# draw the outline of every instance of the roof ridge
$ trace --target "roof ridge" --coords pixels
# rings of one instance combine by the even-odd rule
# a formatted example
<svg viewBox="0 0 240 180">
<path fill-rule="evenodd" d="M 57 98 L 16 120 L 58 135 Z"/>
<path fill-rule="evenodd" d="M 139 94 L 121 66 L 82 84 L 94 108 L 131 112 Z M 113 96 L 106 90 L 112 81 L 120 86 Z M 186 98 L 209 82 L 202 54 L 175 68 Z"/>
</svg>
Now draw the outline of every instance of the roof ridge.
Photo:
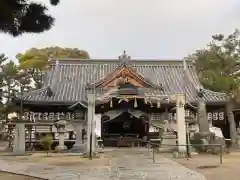
<svg viewBox="0 0 240 180">
<path fill-rule="evenodd" d="M 121 59 L 117 58 L 51 58 L 50 61 L 55 61 L 60 60 L 58 61 L 63 61 L 67 60 L 65 61 L 71 60 L 76 61 L 81 60 L 85 61 L 86 60 L 98 60 L 96 61 L 101 60 L 114 60 L 121 61 Z M 183 61 L 183 59 L 182 58 L 176 59 L 160 58 L 132 58 L 131 56 L 131 60 L 138 61 Z M 192 60 L 187 59 L 184 61 L 191 62 L 192 62 Z"/>
<path fill-rule="evenodd" d="M 49 86 L 46 86 L 42 87 L 42 88 L 31 91 L 27 92 L 24 92 L 23 97 L 26 96 L 32 95 L 36 93 L 40 93 L 47 89 Z"/>
<path fill-rule="evenodd" d="M 64 58 L 62 59 L 50 59 L 50 64 L 55 64 L 57 60 L 58 62 L 59 60 L 59 64 L 83 64 L 87 63 L 91 64 L 100 63 L 114 63 L 118 62 L 121 63 L 121 60 L 117 59 L 98 59 L 86 59 Z M 131 59 L 130 61 L 134 63 L 132 64 L 139 63 L 147 63 L 149 64 L 154 63 L 163 64 L 161 63 L 167 64 L 178 63 L 182 63 L 183 60 L 181 59 L 149 59 L 145 58 L 147 59 Z M 190 60 L 186 60 L 187 62 L 191 62 Z"/>
<path fill-rule="evenodd" d="M 208 89 L 203 88 L 202 90 L 207 91 L 211 93 L 219 94 L 226 95 L 228 95 L 226 93 L 222 92 L 213 91 Z"/>
</svg>

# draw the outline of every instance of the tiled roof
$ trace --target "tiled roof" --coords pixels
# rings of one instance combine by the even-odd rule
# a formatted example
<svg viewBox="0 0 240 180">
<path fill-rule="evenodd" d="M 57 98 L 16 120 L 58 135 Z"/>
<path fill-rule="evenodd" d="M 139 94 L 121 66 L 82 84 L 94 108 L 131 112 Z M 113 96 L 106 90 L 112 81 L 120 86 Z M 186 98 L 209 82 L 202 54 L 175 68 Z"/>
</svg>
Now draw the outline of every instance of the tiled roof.
<svg viewBox="0 0 240 180">
<path fill-rule="evenodd" d="M 86 103 L 86 88 L 89 84 L 93 84 L 100 81 L 109 74 L 113 72 L 120 64 L 120 60 L 117 59 L 113 60 L 97 60 L 91 59 L 89 60 L 70 59 L 66 60 L 52 60 L 50 64 L 50 68 L 46 75 L 45 83 L 43 88 L 32 92 L 28 92 L 24 94 L 23 99 L 25 102 L 38 103 L 36 102 L 57 103 L 64 103 L 73 104 L 79 102 Z M 146 81 L 150 82 L 158 87 L 162 86 L 162 90 L 150 88 L 144 90 L 145 95 L 151 96 L 162 95 L 167 95 L 186 92 L 187 102 L 196 102 L 198 89 L 202 87 L 198 79 L 196 72 L 190 62 L 188 63 L 187 71 L 184 71 L 183 62 L 182 60 L 175 61 L 147 60 L 131 60 L 131 68 L 134 68 L 138 74 L 144 77 Z M 205 92 L 204 97 L 207 102 L 216 102 L 225 101 L 225 94 L 204 90 Z M 47 95 L 48 87 L 49 86 L 53 93 L 52 97 Z"/>
</svg>

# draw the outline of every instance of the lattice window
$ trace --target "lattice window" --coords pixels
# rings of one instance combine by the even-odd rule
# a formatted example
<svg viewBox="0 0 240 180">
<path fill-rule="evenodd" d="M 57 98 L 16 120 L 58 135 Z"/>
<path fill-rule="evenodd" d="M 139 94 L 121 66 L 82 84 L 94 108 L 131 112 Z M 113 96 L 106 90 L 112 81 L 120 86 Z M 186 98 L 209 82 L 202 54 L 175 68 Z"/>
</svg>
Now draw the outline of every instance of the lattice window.
<svg viewBox="0 0 240 180">
<path fill-rule="evenodd" d="M 175 112 L 173 115 L 173 120 L 176 120 L 177 118 L 177 116 Z"/>
<path fill-rule="evenodd" d="M 190 115 L 190 110 L 185 110 L 185 117 L 189 117 Z"/>
<path fill-rule="evenodd" d="M 161 114 L 159 113 L 152 113 L 150 117 L 151 120 L 154 121 L 158 120 L 159 122 L 161 119 Z"/>
</svg>

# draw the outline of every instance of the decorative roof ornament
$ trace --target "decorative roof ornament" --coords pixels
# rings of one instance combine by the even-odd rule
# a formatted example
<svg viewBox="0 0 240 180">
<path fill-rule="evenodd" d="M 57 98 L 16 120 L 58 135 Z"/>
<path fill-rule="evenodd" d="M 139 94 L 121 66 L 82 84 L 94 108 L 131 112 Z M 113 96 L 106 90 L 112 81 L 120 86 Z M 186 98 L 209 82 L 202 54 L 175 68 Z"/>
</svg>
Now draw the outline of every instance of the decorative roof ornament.
<svg viewBox="0 0 240 180">
<path fill-rule="evenodd" d="M 183 108 L 181 107 L 184 107 L 184 103 L 181 99 L 179 102 L 178 100 L 177 107 Z"/>
<path fill-rule="evenodd" d="M 134 104 L 134 108 L 137 108 L 138 107 L 137 100 L 135 97 Z"/>
<path fill-rule="evenodd" d="M 129 61 L 131 57 L 127 55 L 125 49 L 123 53 L 120 57 L 119 55 L 119 60 L 123 62 L 124 63 L 129 62 Z"/>
<path fill-rule="evenodd" d="M 111 97 L 110 104 L 110 108 L 113 108 L 113 102 Z"/>
<path fill-rule="evenodd" d="M 147 104 L 148 103 L 147 98 L 144 98 L 144 103 Z"/>
<path fill-rule="evenodd" d="M 52 97 L 53 96 L 53 92 L 51 88 L 50 87 L 49 85 L 47 88 L 47 95 L 48 97 Z"/>
<path fill-rule="evenodd" d="M 87 108 L 87 105 L 86 105 L 80 101 L 78 101 L 78 102 L 74 104 L 67 108 L 71 109 L 75 109 L 82 108 L 82 107 Z"/>
<path fill-rule="evenodd" d="M 204 90 L 203 89 L 199 89 L 198 92 L 198 97 L 200 98 L 204 97 Z"/>
</svg>

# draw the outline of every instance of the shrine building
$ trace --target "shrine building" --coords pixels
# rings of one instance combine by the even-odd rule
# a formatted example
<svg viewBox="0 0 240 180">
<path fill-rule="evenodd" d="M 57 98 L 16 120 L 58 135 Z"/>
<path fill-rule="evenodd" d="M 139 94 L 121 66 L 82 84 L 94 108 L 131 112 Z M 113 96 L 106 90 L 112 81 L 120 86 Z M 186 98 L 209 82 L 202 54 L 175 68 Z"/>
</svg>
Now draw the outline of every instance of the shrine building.
<svg viewBox="0 0 240 180">
<path fill-rule="evenodd" d="M 225 94 L 211 91 L 203 88 L 199 80 L 194 67 L 194 62 L 190 60 L 165 60 L 137 59 L 131 58 L 125 53 L 115 59 L 50 59 L 49 66 L 44 78 L 44 84 L 42 88 L 31 92 L 27 92 L 14 98 L 13 102 L 23 108 L 25 122 L 37 123 L 46 122 L 55 122 L 61 119 L 65 120 L 65 131 L 64 136 L 65 142 L 70 141 L 77 146 L 81 146 L 83 135 L 82 131 L 88 132 L 94 129 L 98 126 L 100 130 L 99 135 L 105 145 L 116 146 L 118 138 L 127 137 L 146 139 L 153 134 L 151 129 L 157 128 L 164 122 L 169 122 L 168 131 L 174 130 L 179 131 L 184 125 L 186 116 L 196 116 L 196 108 L 199 89 L 203 92 L 203 98 L 205 102 L 208 116 L 209 123 L 214 126 L 220 127 L 224 132 L 224 136 L 229 136 L 228 123 L 226 119 L 225 107 L 226 99 Z M 34 134 L 34 138 L 37 139 L 37 134 L 53 132 L 57 131 L 55 127 L 51 125 L 42 127 L 40 125 L 35 127 Z M 101 117 L 97 120 L 93 120 L 96 113 Z M 185 137 L 185 130 L 183 130 L 183 140 Z M 52 133 L 55 139 L 60 138 Z M 89 140 L 89 132 L 87 137 Z M 178 110 L 173 111 L 174 108 Z"/>
</svg>

